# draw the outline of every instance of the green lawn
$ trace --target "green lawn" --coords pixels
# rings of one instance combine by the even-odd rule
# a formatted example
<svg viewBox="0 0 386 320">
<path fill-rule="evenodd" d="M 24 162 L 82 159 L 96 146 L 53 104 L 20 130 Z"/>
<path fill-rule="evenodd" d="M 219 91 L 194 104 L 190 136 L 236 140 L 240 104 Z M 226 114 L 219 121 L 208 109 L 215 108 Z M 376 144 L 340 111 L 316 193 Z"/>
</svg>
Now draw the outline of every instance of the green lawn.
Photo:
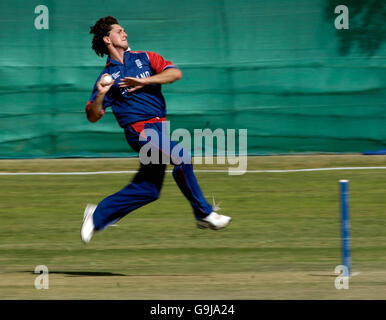
<svg viewBox="0 0 386 320">
<path fill-rule="evenodd" d="M 46 176 L 0 176 L 0 299 L 386 299 L 386 170 L 375 170 L 274 173 L 249 173 L 232 177 L 226 173 L 200 172 L 196 174 L 204 193 L 211 202 L 212 194 L 222 207 L 221 213 L 232 216 L 233 220 L 228 228 L 217 231 L 196 229 L 191 208 L 177 187 L 170 172 L 166 176 L 160 199 L 131 213 L 113 226 L 95 235 L 87 246 L 80 241 L 80 229 L 85 203 L 96 203 L 129 183 L 134 174 Z M 386 166 L 386 156 L 336 155 L 315 155 L 311 156 L 252 157 L 248 158 L 248 170 L 359 166 Z M 138 166 L 138 159 L 70 159 L 66 160 L 0 160 L 0 172 L 33 172 L 44 171 L 57 172 L 119 170 L 135 170 Z M 338 179 L 350 179 L 350 199 L 352 262 L 353 271 L 360 274 L 350 278 L 349 290 L 336 290 L 334 268 L 341 263 Z M 33 269 L 38 265 L 46 265 L 49 270 L 49 290 L 35 290 Z M 201 165 L 196 168 L 217 169 L 224 166 Z"/>
</svg>

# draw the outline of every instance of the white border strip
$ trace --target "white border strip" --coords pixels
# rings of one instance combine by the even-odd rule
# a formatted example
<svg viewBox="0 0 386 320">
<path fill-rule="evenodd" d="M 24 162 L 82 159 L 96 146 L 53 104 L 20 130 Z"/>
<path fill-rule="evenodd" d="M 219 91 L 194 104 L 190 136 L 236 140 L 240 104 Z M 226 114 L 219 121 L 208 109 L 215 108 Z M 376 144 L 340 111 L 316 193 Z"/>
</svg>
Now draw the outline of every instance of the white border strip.
<svg viewBox="0 0 386 320">
<path fill-rule="evenodd" d="M 317 168 L 301 169 L 279 170 L 251 170 L 241 171 L 232 170 L 232 172 L 249 173 L 279 173 L 302 172 L 330 171 L 351 170 L 367 170 L 382 169 L 386 169 L 386 167 L 380 166 L 382 167 L 347 167 L 325 168 Z M 84 172 L 0 172 L 0 176 L 15 176 L 22 175 L 20 176 L 29 175 L 87 175 L 110 174 L 130 174 L 137 173 L 137 170 L 133 170 L 129 171 L 106 171 Z M 228 173 L 229 170 L 204 170 L 194 170 L 194 172 L 211 173 Z M 173 170 L 166 170 L 166 172 L 171 173 Z"/>
</svg>

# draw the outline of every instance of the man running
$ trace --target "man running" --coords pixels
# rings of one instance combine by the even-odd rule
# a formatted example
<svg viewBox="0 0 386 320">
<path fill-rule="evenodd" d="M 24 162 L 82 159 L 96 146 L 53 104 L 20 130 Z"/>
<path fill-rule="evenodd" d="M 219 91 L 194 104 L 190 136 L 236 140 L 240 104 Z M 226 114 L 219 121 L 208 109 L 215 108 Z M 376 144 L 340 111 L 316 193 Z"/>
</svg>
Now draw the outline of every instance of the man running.
<svg viewBox="0 0 386 320">
<path fill-rule="evenodd" d="M 103 115 L 106 108 L 111 106 L 119 125 L 123 128 L 128 144 L 138 153 L 145 144 L 149 143 L 149 139 L 144 138 L 144 129 L 151 129 L 158 133 L 160 142 L 166 140 L 162 133 L 162 125 L 166 120 L 166 107 L 164 98 L 161 92 L 161 85 L 174 82 L 182 78 L 182 71 L 171 62 L 166 60 L 157 53 L 145 51 L 130 51 L 127 39 L 127 35 L 124 29 L 113 16 L 108 16 L 98 20 L 89 31 L 93 34 L 92 49 L 100 56 L 108 55 L 105 67 L 98 77 L 86 108 L 87 117 L 90 122 L 97 122 Z M 141 162 L 140 168 L 131 183 L 116 193 L 105 198 L 97 205 L 88 204 L 84 212 L 84 217 L 81 232 L 82 242 L 89 243 L 95 231 L 100 231 L 119 220 L 132 211 L 159 198 L 160 192 L 164 178 L 166 166 L 165 162 L 145 164 Z M 231 220 L 230 216 L 218 215 L 204 197 L 194 174 L 192 163 L 184 158 L 172 156 L 170 151 L 178 144 L 167 137 L 167 146 L 160 144 L 154 146 L 159 154 L 159 158 L 167 157 L 174 166 L 173 176 L 178 186 L 191 205 L 199 228 L 210 228 L 216 230 L 226 227 Z M 104 76 L 111 76 L 113 80 L 106 81 Z"/>
</svg>

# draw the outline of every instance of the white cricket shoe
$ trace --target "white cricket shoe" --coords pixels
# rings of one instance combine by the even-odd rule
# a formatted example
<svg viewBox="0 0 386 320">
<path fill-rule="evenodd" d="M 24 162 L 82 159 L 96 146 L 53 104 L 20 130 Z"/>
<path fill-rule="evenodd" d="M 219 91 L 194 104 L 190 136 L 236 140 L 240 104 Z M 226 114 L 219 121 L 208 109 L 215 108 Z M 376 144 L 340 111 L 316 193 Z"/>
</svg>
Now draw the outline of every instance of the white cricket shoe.
<svg viewBox="0 0 386 320">
<path fill-rule="evenodd" d="M 94 231 L 93 215 L 97 206 L 93 204 L 87 204 L 87 205 L 84 212 L 83 223 L 81 229 L 81 238 L 84 243 L 88 243 L 91 239 L 93 235 Z"/>
<path fill-rule="evenodd" d="M 220 215 L 213 211 L 213 212 L 206 217 L 205 218 L 201 218 L 197 220 L 197 227 L 202 229 L 206 228 L 210 228 L 214 230 L 218 230 L 223 228 L 227 226 L 231 221 L 231 217 L 223 215 Z"/>
</svg>

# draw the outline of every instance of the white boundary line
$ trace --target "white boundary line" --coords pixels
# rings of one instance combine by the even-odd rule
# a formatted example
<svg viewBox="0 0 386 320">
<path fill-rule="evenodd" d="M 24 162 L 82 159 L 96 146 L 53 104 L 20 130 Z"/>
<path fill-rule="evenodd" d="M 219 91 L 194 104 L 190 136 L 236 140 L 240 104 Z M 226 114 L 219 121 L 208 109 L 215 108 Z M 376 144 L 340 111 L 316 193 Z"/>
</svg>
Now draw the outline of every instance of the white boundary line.
<svg viewBox="0 0 386 320">
<path fill-rule="evenodd" d="M 240 171 L 232 170 L 232 172 L 249 173 L 280 173 L 303 172 L 330 171 L 351 170 L 365 170 L 386 169 L 386 167 L 383 166 L 379 167 L 347 167 L 325 168 L 317 168 L 301 169 L 279 170 L 252 170 Z M 84 172 L 0 172 L 0 176 L 15 176 L 22 175 L 20 176 L 29 175 L 87 175 L 110 174 L 120 174 L 137 173 L 137 170 L 132 170 L 128 171 L 106 171 Z M 194 172 L 211 173 L 228 173 L 229 170 L 204 170 L 194 170 Z M 166 172 L 171 173 L 173 170 L 166 170 Z"/>
</svg>

